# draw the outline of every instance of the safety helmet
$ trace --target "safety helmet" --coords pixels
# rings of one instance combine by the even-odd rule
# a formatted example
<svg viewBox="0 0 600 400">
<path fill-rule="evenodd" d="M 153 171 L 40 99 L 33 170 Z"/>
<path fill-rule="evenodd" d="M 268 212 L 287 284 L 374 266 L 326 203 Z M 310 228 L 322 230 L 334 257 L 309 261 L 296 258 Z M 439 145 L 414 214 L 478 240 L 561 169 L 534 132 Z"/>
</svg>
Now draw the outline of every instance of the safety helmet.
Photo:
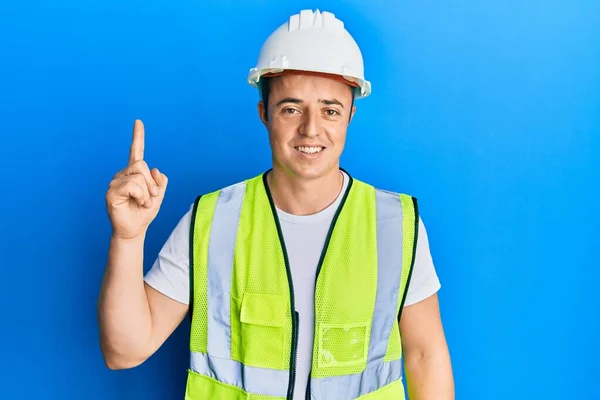
<svg viewBox="0 0 600 400">
<path fill-rule="evenodd" d="M 335 17 L 334 13 L 308 10 L 303 10 L 299 13 L 292 15 L 287 22 L 283 24 L 270 35 L 264 43 L 260 51 L 256 67 L 250 69 L 248 76 L 248 84 L 258 88 L 262 77 L 279 75 L 291 71 L 331 75 L 341 79 L 352 86 L 357 87 L 356 99 L 368 96 L 371 91 L 371 83 L 364 78 L 364 68 L 362 54 L 358 45 L 351 35 L 344 27 L 344 23 Z"/>
</svg>

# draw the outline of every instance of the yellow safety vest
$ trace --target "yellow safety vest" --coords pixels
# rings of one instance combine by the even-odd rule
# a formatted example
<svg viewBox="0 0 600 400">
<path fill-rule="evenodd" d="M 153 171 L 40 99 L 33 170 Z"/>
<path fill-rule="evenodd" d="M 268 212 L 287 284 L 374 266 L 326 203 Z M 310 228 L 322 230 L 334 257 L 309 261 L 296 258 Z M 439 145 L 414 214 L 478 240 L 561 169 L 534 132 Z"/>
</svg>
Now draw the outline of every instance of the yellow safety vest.
<svg viewBox="0 0 600 400">
<path fill-rule="evenodd" d="M 200 197 L 194 204 L 190 236 L 191 306 L 190 362 L 185 399 L 190 400 L 291 400 L 294 386 L 299 317 L 294 307 L 294 294 L 289 263 L 277 214 L 264 174 Z M 305 398 L 315 400 L 356 399 L 404 399 L 401 340 L 398 323 L 413 265 L 419 219 L 416 198 L 380 190 L 350 177 L 349 184 L 331 224 L 317 270 L 315 293 L 315 317 L 312 367 Z"/>
</svg>

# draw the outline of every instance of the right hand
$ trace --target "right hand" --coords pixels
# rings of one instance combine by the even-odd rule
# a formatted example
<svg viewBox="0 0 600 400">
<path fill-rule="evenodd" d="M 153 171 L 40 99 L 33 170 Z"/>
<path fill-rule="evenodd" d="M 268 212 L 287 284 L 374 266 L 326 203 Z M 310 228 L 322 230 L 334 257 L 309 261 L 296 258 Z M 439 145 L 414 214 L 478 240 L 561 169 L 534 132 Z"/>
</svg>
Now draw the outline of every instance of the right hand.
<svg viewBox="0 0 600 400">
<path fill-rule="evenodd" d="M 168 181 L 167 177 L 154 167 L 151 172 L 144 159 L 144 127 L 142 121 L 136 120 L 134 124 L 132 146 L 131 144 L 129 163 L 126 168 L 116 174 L 110 184 L 106 196 L 106 205 L 113 231 L 113 237 L 124 239 L 133 239 L 144 234 L 150 224 L 155 218 L 163 201 Z"/>
</svg>

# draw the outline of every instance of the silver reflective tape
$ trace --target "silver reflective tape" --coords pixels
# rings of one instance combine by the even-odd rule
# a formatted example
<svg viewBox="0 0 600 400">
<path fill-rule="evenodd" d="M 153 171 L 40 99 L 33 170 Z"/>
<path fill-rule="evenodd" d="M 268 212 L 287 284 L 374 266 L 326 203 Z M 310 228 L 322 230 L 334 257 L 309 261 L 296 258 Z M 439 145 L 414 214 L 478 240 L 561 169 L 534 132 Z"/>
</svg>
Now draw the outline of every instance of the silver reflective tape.
<svg viewBox="0 0 600 400">
<path fill-rule="evenodd" d="M 208 334 L 207 343 L 208 353 L 212 356 L 227 359 L 231 358 L 230 294 L 233 266 L 234 251 L 239 219 L 246 186 L 245 181 L 221 190 L 217 200 L 210 231 L 208 254 L 207 288 Z"/>
<path fill-rule="evenodd" d="M 223 383 L 237 387 L 249 393 L 280 397 L 286 397 L 289 377 L 289 371 L 268 369 L 245 366 L 239 362 L 234 360 L 211 357 L 203 353 L 191 352 L 191 357 L 190 366 L 191 370 L 199 374 L 210 377 Z"/>
<path fill-rule="evenodd" d="M 377 363 L 370 366 L 362 373 L 325 378 L 315 378 L 311 379 L 311 398 L 316 399 L 325 399 L 348 400 L 355 399 L 373 392 L 400 379 L 401 379 L 401 360 L 382 363 Z"/>
<path fill-rule="evenodd" d="M 375 362 L 382 362 L 387 350 L 388 340 L 393 326 L 397 321 L 396 307 L 397 308 L 400 287 L 402 267 L 403 217 L 401 199 L 397 194 L 376 190 L 377 239 L 377 255 L 378 263 L 376 300 L 373 317 L 368 357 L 368 364 Z"/>
</svg>

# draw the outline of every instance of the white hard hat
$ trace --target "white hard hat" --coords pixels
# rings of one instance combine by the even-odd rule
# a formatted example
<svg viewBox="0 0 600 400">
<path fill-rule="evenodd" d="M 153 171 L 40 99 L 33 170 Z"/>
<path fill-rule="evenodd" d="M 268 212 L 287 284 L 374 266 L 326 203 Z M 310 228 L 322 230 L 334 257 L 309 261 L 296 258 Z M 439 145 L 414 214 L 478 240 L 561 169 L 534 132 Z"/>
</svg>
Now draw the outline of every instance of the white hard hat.
<svg viewBox="0 0 600 400">
<path fill-rule="evenodd" d="M 364 68 L 362 55 L 359 47 L 354 39 L 344 27 L 344 23 L 335 17 L 334 13 L 307 10 L 303 10 L 298 14 L 292 15 L 287 22 L 283 24 L 268 37 L 261 48 L 256 67 L 249 70 L 248 81 L 253 87 L 258 87 L 261 77 L 291 70 L 333 75 L 341 78 L 348 83 L 359 88 L 356 98 L 367 97 L 371 91 L 371 83 L 364 79 Z"/>
</svg>

